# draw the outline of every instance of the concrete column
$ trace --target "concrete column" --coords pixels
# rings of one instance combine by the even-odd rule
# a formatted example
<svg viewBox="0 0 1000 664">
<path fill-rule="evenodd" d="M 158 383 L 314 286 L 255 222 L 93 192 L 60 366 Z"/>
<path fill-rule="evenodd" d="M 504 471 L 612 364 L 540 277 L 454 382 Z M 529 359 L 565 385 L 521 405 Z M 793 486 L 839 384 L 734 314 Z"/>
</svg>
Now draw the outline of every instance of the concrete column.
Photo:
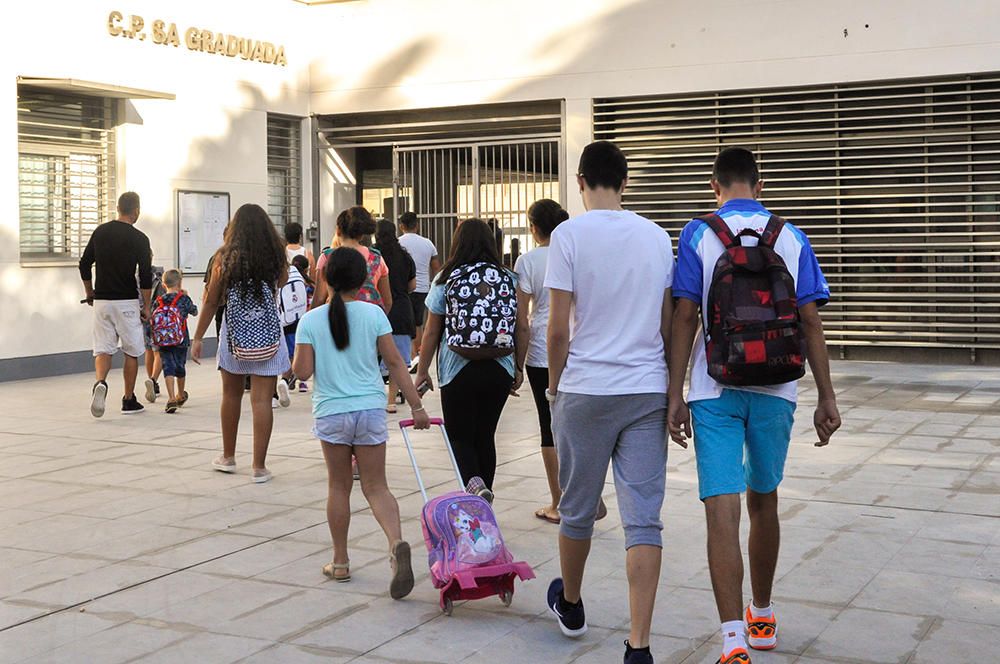
<svg viewBox="0 0 1000 664">
<path fill-rule="evenodd" d="M 565 183 L 565 198 L 564 205 L 571 217 L 581 214 L 585 211 L 576 181 L 576 171 L 581 153 L 586 145 L 593 141 L 593 111 L 592 98 L 584 98 L 566 99 L 564 103 L 565 115 L 565 160 L 561 169 L 563 182 Z"/>
</svg>

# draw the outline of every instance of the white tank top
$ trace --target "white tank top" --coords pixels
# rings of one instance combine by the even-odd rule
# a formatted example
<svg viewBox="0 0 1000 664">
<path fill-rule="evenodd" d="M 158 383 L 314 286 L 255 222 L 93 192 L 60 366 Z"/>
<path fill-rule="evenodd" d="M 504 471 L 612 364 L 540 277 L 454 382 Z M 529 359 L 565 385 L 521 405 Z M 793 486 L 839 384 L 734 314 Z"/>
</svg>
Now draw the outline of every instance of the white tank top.
<svg viewBox="0 0 1000 664">
<path fill-rule="evenodd" d="M 292 259 L 296 256 L 307 256 L 307 249 L 303 246 L 301 246 L 297 249 L 290 249 L 286 247 L 286 253 L 288 262 L 291 263 Z"/>
</svg>

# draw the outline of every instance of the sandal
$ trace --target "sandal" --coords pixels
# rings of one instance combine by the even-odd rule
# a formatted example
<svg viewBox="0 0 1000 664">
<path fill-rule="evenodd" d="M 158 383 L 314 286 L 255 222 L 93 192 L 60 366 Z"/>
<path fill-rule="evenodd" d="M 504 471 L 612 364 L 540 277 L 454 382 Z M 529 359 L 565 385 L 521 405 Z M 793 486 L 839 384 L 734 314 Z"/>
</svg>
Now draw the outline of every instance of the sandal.
<svg viewBox="0 0 1000 664">
<path fill-rule="evenodd" d="M 349 562 L 341 564 L 331 562 L 325 565 L 322 570 L 323 574 L 332 580 L 339 582 L 347 582 L 351 580 L 350 569 L 350 563 Z M 336 571 L 346 571 L 346 574 L 338 576 Z"/>
<path fill-rule="evenodd" d="M 394 405 L 390 405 L 385 408 L 385 412 L 389 414 L 395 414 L 398 412 L 396 406 Z"/>
<path fill-rule="evenodd" d="M 554 517 L 549 507 L 542 507 L 534 512 L 535 517 L 556 525 L 560 524 L 561 518 L 556 510 Z"/>
<path fill-rule="evenodd" d="M 602 520 L 607 516 L 608 512 L 607 507 L 602 497 L 598 506 L 598 510 L 596 516 L 596 520 Z"/>
<path fill-rule="evenodd" d="M 414 586 L 414 577 L 411 564 L 411 553 L 409 544 L 405 541 L 399 540 L 393 544 L 390 553 L 390 563 L 393 573 L 390 585 L 390 595 L 392 599 L 402 599 L 410 593 Z"/>
</svg>

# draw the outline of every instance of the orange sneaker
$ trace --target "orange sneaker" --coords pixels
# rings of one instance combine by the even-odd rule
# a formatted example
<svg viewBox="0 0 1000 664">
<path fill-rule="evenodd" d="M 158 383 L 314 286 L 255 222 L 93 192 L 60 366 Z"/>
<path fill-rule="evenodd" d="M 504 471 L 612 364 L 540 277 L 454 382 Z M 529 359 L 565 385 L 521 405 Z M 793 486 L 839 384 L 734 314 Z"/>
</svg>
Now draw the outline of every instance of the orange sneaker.
<svg viewBox="0 0 1000 664">
<path fill-rule="evenodd" d="M 773 614 L 770 618 L 754 617 L 748 604 L 745 614 L 745 620 L 748 638 L 747 642 L 750 647 L 756 650 L 770 650 L 775 648 L 777 644 L 777 633 L 776 620 Z"/>
<path fill-rule="evenodd" d="M 751 664 L 751 660 L 746 650 L 742 648 L 737 648 L 724 655 L 715 663 L 718 664 Z"/>
</svg>

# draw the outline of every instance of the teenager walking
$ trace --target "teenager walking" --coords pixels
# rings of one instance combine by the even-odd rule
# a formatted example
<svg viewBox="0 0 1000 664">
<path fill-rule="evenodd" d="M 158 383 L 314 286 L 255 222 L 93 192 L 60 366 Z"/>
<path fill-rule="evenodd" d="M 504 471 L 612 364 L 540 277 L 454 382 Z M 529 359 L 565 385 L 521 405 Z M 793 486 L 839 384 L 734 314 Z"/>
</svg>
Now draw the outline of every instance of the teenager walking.
<svg viewBox="0 0 1000 664">
<path fill-rule="evenodd" d="M 770 598 L 779 550 L 778 491 L 790 441 L 799 377 L 807 357 L 817 386 L 819 402 L 813 418 L 820 446 L 826 445 L 841 423 L 831 379 L 828 355 L 818 308 L 829 300 L 829 288 L 804 232 L 772 214 L 758 201 L 763 185 L 753 153 L 741 148 L 726 148 L 715 159 L 711 185 L 720 207 L 712 214 L 689 222 L 680 235 L 674 294 L 678 296 L 670 363 L 669 426 L 672 439 L 685 448 L 694 423 L 694 443 L 700 495 L 706 512 L 709 568 L 723 634 L 722 664 L 749 664 L 748 647 L 764 650 L 777 646 L 777 624 Z M 743 561 L 740 542 L 741 499 L 745 491 L 750 523 L 748 546 L 752 596 L 749 605 L 743 605 Z M 745 260 L 750 253 L 770 267 L 755 286 L 744 280 L 756 272 L 747 270 L 720 283 L 730 261 Z M 739 339 L 713 321 L 733 319 L 741 315 L 774 332 L 756 339 L 750 325 Z M 729 347 L 731 352 L 708 355 L 698 320 L 710 334 L 714 348 Z M 683 381 L 693 351 L 694 358 L 686 404 L 683 395 Z M 709 298 L 710 294 L 725 290 L 724 298 Z"/>
<path fill-rule="evenodd" d="M 316 275 L 315 260 L 312 251 L 307 247 L 302 244 L 303 238 L 303 229 L 302 225 L 296 222 L 292 222 L 285 225 L 284 230 L 286 257 L 290 264 L 298 256 L 304 257 L 308 262 L 308 270 L 302 275 L 312 281 Z"/>
<path fill-rule="evenodd" d="M 121 408 L 123 414 L 141 413 L 144 409 L 135 396 L 135 387 L 138 371 L 138 358 L 145 353 L 143 322 L 149 318 L 153 277 L 151 267 L 152 256 L 148 237 L 134 227 L 140 215 L 140 197 L 134 192 L 126 192 L 118 198 L 118 219 L 101 224 L 95 229 L 79 261 L 79 272 L 84 285 L 86 302 L 94 308 L 93 348 L 96 381 L 92 389 L 91 414 L 98 418 L 104 416 L 108 386 L 106 380 L 111 368 L 111 361 L 120 344 L 125 357 L 123 371 L 124 392 Z M 97 274 L 95 283 L 92 271 L 95 265 Z"/>
<path fill-rule="evenodd" d="M 223 393 L 220 412 L 223 452 L 211 465 L 217 470 L 228 473 L 237 472 L 235 454 L 245 377 L 250 376 L 250 394 L 253 418 L 253 443 L 252 480 L 257 483 L 268 482 L 272 476 L 265 463 L 273 425 L 271 402 L 278 379 L 289 367 L 288 350 L 284 342 L 275 297 L 289 276 L 284 245 L 266 212 L 257 204 L 245 204 L 237 210 L 225 233 L 223 246 L 215 256 L 203 310 L 199 317 L 191 351 L 192 359 L 199 360 L 202 353 L 203 338 L 220 302 L 225 302 L 226 312 L 221 323 L 218 353 L 218 365 L 222 379 Z"/>
<path fill-rule="evenodd" d="M 368 278 L 359 290 L 358 299 L 365 302 L 370 302 L 381 305 L 386 313 L 390 311 L 393 303 L 389 279 L 389 271 L 380 253 L 364 245 L 363 242 L 376 231 L 376 224 L 370 213 L 360 205 L 345 210 L 338 215 L 336 225 L 337 229 L 333 247 L 345 247 L 355 249 L 365 258 L 368 268 Z M 315 308 L 329 301 L 330 292 L 325 280 L 319 279 L 316 283 L 316 291 L 311 305 Z M 317 262 L 317 272 L 321 275 L 333 249 L 324 250 Z"/>
<path fill-rule="evenodd" d="M 425 301 L 431 285 L 431 278 L 442 269 L 434 243 L 419 233 L 419 220 L 415 212 L 407 211 L 399 217 L 399 227 L 402 232 L 399 238 L 400 244 L 407 250 L 414 261 L 416 270 L 416 280 L 415 289 L 409 297 L 414 312 L 415 334 L 411 349 L 411 358 L 419 359 L 420 349 L 426 312 Z"/>
<path fill-rule="evenodd" d="M 515 368 L 515 349 L 528 340 L 515 334 L 516 316 L 515 276 L 502 266 L 493 235 L 486 223 L 478 219 L 468 219 L 459 225 L 454 235 L 451 255 L 439 274 L 434 279 L 426 302 L 428 314 L 415 381 L 416 386 L 434 387 L 428 372 L 430 364 L 437 353 L 442 407 L 447 431 L 464 483 L 478 476 L 486 487 L 481 493 L 491 500 L 496 468 L 496 428 L 509 395 L 516 392 L 523 381 L 523 373 Z M 495 344 L 496 353 L 489 352 L 491 344 Z"/>
<path fill-rule="evenodd" d="M 384 219 L 377 221 L 375 249 L 379 251 L 389 270 L 389 280 L 392 299 L 392 306 L 387 316 L 392 327 L 392 338 L 405 364 L 409 369 L 412 337 L 415 333 L 413 310 L 409 297 L 416 284 L 416 270 L 414 260 L 397 239 L 395 225 Z M 386 413 L 396 413 L 397 394 L 401 388 L 390 373 L 388 382 Z M 408 375 L 407 382 L 411 382 Z"/>
<path fill-rule="evenodd" d="M 399 599 L 409 594 L 414 584 L 409 545 L 402 537 L 398 505 L 387 484 L 385 469 L 387 429 L 383 390 L 378 359 L 379 353 L 409 404 L 418 429 L 429 428 L 429 419 L 393 340 L 391 324 L 380 307 L 357 299 L 358 292 L 367 279 L 366 262 L 355 249 L 341 248 L 332 251 L 324 266 L 323 279 L 332 291 L 331 302 L 311 311 L 301 319 L 297 331 L 294 373 L 304 378 L 315 376 L 313 394 L 314 434 L 321 442 L 328 473 L 327 517 L 333 544 L 333 560 L 323 568 L 323 573 L 334 581 L 345 582 L 351 579 L 348 545 L 353 454 L 361 471 L 361 489 L 388 542 L 391 568 L 390 597 Z"/>
<path fill-rule="evenodd" d="M 548 590 L 548 605 L 566 636 L 578 637 L 588 629 L 581 594 L 583 577 L 608 465 L 612 465 L 625 541 L 631 625 L 625 653 L 626 664 L 650 663 L 649 634 L 661 564 L 661 508 L 665 492 L 667 377 L 665 352 L 669 345 L 672 299 L 673 259 L 669 235 L 652 222 L 622 208 L 622 193 L 627 183 L 628 166 L 623 152 L 611 142 L 595 142 L 583 149 L 576 178 L 587 212 L 560 225 L 552 232 L 545 285 L 549 290 L 548 360 L 549 374 L 548 398 L 553 401 L 552 422 L 563 494 L 558 507 L 561 518 L 559 544 L 562 577 L 554 579 Z"/>
</svg>

